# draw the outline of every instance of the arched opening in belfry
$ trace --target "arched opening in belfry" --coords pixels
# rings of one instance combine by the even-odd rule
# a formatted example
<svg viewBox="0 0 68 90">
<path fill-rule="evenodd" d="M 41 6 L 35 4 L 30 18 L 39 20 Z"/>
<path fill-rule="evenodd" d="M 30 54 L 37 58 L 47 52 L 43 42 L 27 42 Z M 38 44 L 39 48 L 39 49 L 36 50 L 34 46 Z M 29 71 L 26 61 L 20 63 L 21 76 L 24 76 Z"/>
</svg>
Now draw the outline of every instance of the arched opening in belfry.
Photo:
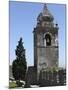
<svg viewBox="0 0 68 90">
<path fill-rule="evenodd" d="M 46 34 L 45 37 L 45 45 L 47 46 L 51 46 L 51 38 L 50 34 Z"/>
</svg>

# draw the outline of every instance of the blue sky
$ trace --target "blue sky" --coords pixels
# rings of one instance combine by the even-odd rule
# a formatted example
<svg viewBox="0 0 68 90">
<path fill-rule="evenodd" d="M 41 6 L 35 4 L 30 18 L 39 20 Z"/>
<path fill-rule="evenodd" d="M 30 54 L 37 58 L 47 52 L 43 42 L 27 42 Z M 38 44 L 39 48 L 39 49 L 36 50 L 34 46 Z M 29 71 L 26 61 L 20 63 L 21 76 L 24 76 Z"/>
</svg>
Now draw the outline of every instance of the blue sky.
<svg viewBox="0 0 68 90">
<path fill-rule="evenodd" d="M 15 50 L 17 45 L 20 38 L 21 37 L 23 38 L 24 46 L 24 47 L 26 50 L 26 56 L 27 64 L 29 65 L 33 65 L 34 63 L 34 59 L 33 55 L 34 57 L 33 53 L 34 55 L 33 50 L 33 30 L 35 26 L 36 28 L 37 21 L 37 17 L 42 10 L 44 5 L 43 3 L 36 3 L 26 2 L 10 1 L 9 4 L 9 14 L 10 22 L 9 20 L 10 26 L 10 65 L 15 58 Z M 59 28 L 59 38 L 58 36 L 59 40 L 59 66 L 64 67 L 65 65 L 65 60 L 66 62 L 65 57 L 65 34 L 66 30 L 65 25 L 65 19 L 66 15 L 65 17 L 66 6 L 62 4 L 47 4 L 48 8 L 54 17 L 54 22 L 56 23 L 57 21 Z"/>
</svg>

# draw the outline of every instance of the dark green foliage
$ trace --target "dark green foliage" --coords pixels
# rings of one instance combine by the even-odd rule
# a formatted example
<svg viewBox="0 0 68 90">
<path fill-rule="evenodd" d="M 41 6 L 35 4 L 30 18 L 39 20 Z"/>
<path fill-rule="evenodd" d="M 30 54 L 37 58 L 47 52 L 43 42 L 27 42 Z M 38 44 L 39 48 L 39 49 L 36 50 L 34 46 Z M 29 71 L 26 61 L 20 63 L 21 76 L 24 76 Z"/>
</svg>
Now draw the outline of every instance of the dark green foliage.
<svg viewBox="0 0 68 90">
<path fill-rule="evenodd" d="M 60 85 L 64 85 L 66 77 L 65 79 L 64 75 L 65 76 L 63 68 L 61 71 L 60 69 L 58 73 L 59 75 L 59 83 Z"/>
<path fill-rule="evenodd" d="M 25 50 L 23 46 L 22 39 L 21 37 L 20 39 L 17 46 L 15 51 L 16 57 L 17 58 L 13 61 L 12 66 L 12 70 L 13 76 L 15 79 L 16 80 L 25 80 L 25 76 L 27 67 L 26 62 L 25 54 Z"/>
<path fill-rule="evenodd" d="M 52 68 L 54 69 L 49 70 L 51 69 L 47 70 L 49 69 L 43 70 L 40 71 L 39 79 L 39 83 L 40 87 L 47 86 L 55 86 L 66 85 L 66 69 L 58 69 Z"/>
<path fill-rule="evenodd" d="M 17 87 L 21 87 L 23 84 L 23 83 L 17 80 L 16 82 L 17 86 Z"/>
</svg>

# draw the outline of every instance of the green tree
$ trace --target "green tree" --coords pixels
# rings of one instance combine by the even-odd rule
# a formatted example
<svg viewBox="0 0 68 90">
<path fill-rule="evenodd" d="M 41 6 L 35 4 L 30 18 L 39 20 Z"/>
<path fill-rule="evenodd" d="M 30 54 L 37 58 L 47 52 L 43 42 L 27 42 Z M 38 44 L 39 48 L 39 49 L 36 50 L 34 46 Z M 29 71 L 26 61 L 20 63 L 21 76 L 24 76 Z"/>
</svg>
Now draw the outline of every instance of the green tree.
<svg viewBox="0 0 68 90">
<path fill-rule="evenodd" d="M 12 70 L 13 76 L 15 79 L 16 80 L 20 80 L 18 81 L 23 80 L 25 80 L 25 77 L 27 66 L 25 55 L 25 50 L 23 45 L 22 38 L 20 38 L 20 41 L 19 39 L 18 44 L 15 51 L 16 57 L 17 58 L 13 61 L 12 66 Z"/>
</svg>

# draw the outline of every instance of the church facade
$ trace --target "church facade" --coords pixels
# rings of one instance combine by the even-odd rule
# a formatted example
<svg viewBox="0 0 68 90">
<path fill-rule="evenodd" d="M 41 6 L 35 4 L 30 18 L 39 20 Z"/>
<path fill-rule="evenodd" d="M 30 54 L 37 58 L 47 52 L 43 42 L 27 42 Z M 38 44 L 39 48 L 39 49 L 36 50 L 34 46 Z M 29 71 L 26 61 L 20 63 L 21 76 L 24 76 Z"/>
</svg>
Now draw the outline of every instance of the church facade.
<svg viewBox="0 0 68 90">
<path fill-rule="evenodd" d="M 29 82 L 27 83 L 34 83 L 34 82 L 36 83 L 39 79 L 40 72 L 43 70 L 46 70 L 46 68 L 57 67 L 58 67 L 58 61 L 59 57 L 58 55 L 59 51 L 58 48 L 59 50 L 58 41 L 58 31 L 59 27 L 58 29 L 58 24 L 55 24 L 54 22 L 54 18 L 53 16 L 48 9 L 47 5 L 45 4 L 41 13 L 38 15 L 37 20 L 37 24 L 33 31 L 34 43 L 34 66 L 30 67 L 28 67 L 27 77 L 29 78 L 28 80 Z"/>
</svg>

